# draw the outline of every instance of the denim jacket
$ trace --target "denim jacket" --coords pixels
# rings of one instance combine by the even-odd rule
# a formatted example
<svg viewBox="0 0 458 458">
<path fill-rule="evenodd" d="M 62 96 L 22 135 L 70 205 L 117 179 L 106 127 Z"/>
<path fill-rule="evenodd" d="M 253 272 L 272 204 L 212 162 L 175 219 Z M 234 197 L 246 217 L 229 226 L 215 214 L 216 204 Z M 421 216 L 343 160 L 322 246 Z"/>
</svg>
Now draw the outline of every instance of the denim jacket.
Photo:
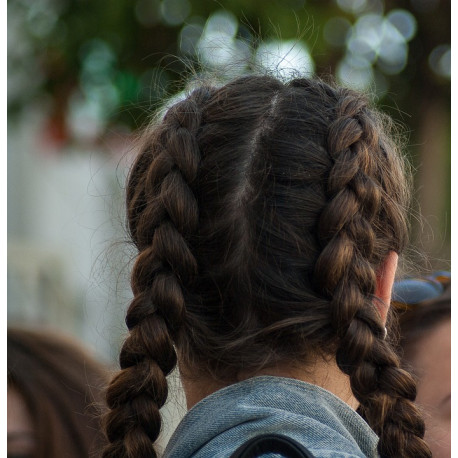
<svg viewBox="0 0 458 458">
<path fill-rule="evenodd" d="M 294 379 L 269 376 L 259 376 L 231 385 L 215 392 L 202 400 L 189 410 L 175 431 L 166 448 L 163 458 L 228 458 L 242 443 L 259 434 L 274 433 L 286 435 L 301 443 L 318 458 L 376 458 L 378 438 L 368 425 L 356 412 L 340 399 L 330 392 L 320 387 Z M 267 454 L 262 458 L 273 458 L 279 455 Z"/>
</svg>

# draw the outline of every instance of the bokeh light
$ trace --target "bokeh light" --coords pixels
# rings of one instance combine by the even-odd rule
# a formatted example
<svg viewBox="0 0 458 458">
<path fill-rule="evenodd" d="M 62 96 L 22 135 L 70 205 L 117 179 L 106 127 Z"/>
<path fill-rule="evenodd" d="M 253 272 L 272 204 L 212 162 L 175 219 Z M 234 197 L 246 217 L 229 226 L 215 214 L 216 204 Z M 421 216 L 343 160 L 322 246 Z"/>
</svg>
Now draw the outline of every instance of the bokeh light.
<svg viewBox="0 0 458 458">
<path fill-rule="evenodd" d="M 358 16 L 364 13 L 368 13 L 383 14 L 384 8 L 384 0 L 337 0 L 337 3 L 340 8 L 347 13 L 354 14 L 352 15 Z"/>
<path fill-rule="evenodd" d="M 32 2 L 27 14 L 27 20 L 30 32 L 37 38 L 42 38 L 50 34 L 57 23 L 58 17 L 57 11 L 49 5 L 47 1 L 36 1 Z"/>
<path fill-rule="evenodd" d="M 429 56 L 428 61 L 430 67 L 434 73 L 445 78 L 451 78 L 451 50 L 450 45 L 444 44 L 440 45 L 433 49 Z"/>
<path fill-rule="evenodd" d="M 361 15 L 357 20 L 351 30 L 347 35 L 347 52 L 343 60 L 339 74 L 344 81 L 345 77 L 341 76 L 350 74 L 348 67 L 354 66 L 360 70 L 371 65 L 376 65 L 384 74 L 393 75 L 400 73 L 406 67 L 408 56 L 408 43 L 415 35 L 417 28 L 416 20 L 409 12 L 401 9 L 397 9 L 392 11 L 385 17 L 379 14 L 370 13 Z M 370 71 L 358 72 L 356 74 L 369 76 Z M 359 77 L 357 81 L 363 81 Z"/>
<path fill-rule="evenodd" d="M 287 78 L 295 75 L 299 73 L 303 73 L 310 76 L 315 72 L 315 65 L 312 57 L 306 45 L 302 42 L 292 40 L 288 41 L 276 40 L 272 40 L 261 44 L 255 54 L 255 60 L 257 64 L 269 70 L 273 70 L 281 76 Z"/>
<path fill-rule="evenodd" d="M 390 11 L 386 18 L 388 22 L 392 24 L 402 35 L 405 40 L 408 41 L 412 39 L 415 35 L 417 30 L 417 24 L 415 19 L 413 15 L 409 12 L 405 10 L 401 9 L 395 9 Z"/>
<path fill-rule="evenodd" d="M 340 62 L 337 68 L 337 78 L 340 83 L 346 86 L 354 89 L 363 91 L 368 89 L 372 85 L 374 78 L 373 70 L 370 64 L 364 59 L 357 59 L 352 57 L 348 57 Z"/>
<path fill-rule="evenodd" d="M 200 18 L 196 19 L 191 22 L 185 25 L 180 32 L 179 39 L 179 44 L 181 52 L 186 55 L 195 55 L 197 52 L 197 46 L 204 30 L 204 20 Z"/>
<path fill-rule="evenodd" d="M 212 68 L 219 67 L 226 67 L 228 72 L 237 72 L 236 68 L 242 69 L 244 61 L 247 64 L 250 54 L 250 47 L 247 42 L 236 37 L 238 29 L 238 22 L 236 17 L 231 13 L 227 11 L 217 11 L 209 17 L 204 27 L 196 46 L 198 55 L 202 63 Z"/>
<path fill-rule="evenodd" d="M 190 13 L 191 11 L 191 3 L 187 0 L 163 0 L 160 5 L 160 11 L 163 18 L 164 22 L 170 25 L 175 26 L 183 23 Z"/>
<path fill-rule="evenodd" d="M 337 3 L 342 10 L 350 13 L 357 14 L 358 14 L 365 10 L 367 6 L 367 0 L 337 0 Z"/>
</svg>

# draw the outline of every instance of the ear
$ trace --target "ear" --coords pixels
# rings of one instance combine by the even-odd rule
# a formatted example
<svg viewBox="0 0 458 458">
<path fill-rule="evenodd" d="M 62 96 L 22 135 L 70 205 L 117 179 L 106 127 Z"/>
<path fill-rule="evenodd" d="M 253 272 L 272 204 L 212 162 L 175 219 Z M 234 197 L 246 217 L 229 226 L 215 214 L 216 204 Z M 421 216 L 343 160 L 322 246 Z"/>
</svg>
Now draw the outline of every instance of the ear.
<svg viewBox="0 0 458 458">
<path fill-rule="evenodd" d="M 375 294 L 381 301 L 375 300 L 374 304 L 377 308 L 380 314 L 383 324 L 386 324 L 387 314 L 390 306 L 391 296 L 398 260 L 398 254 L 391 250 L 388 255 L 380 266 L 377 272 L 377 282 Z"/>
</svg>

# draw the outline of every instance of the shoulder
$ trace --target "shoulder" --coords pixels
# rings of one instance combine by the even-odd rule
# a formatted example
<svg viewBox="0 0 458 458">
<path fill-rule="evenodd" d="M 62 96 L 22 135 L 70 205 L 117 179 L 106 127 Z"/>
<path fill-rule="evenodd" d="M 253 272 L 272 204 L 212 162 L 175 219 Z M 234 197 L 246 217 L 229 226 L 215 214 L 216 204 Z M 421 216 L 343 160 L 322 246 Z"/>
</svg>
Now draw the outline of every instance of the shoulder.
<svg viewBox="0 0 458 458">
<path fill-rule="evenodd" d="M 330 393 L 315 386 L 294 380 L 275 377 L 261 377 L 256 380 L 251 380 L 225 388 L 209 396 L 191 409 L 178 427 L 167 447 L 165 458 L 228 458 L 247 441 L 262 434 L 278 434 L 289 437 L 303 446 L 317 458 L 376 458 L 377 437 L 360 416 L 347 405 Z M 275 458 L 268 455 L 262 458 Z"/>
</svg>

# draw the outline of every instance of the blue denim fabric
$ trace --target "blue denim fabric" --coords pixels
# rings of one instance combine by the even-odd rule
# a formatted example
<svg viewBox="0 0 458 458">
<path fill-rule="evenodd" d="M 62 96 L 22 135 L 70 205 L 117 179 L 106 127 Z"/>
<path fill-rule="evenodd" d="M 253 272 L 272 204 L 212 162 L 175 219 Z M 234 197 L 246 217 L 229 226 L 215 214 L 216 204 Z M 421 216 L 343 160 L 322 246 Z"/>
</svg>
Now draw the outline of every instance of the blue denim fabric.
<svg viewBox="0 0 458 458">
<path fill-rule="evenodd" d="M 378 457 L 377 450 L 378 437 L 358 414 L 339 398 L 323 388 L 294 379 L 269 376 L 262 376 L 252 378 L 219 390 L 197 403 L 185 416 L 175 431 L 166 448 L 163 458 L 228 458 L 242 443 L 255 436 L 265 433 L 274 433 L 286 435 L 300 442 L 318 458 L 351 458 Z M 273 458 L 279 456 L 272 454 L 262 458 Z"/>
</svg>

